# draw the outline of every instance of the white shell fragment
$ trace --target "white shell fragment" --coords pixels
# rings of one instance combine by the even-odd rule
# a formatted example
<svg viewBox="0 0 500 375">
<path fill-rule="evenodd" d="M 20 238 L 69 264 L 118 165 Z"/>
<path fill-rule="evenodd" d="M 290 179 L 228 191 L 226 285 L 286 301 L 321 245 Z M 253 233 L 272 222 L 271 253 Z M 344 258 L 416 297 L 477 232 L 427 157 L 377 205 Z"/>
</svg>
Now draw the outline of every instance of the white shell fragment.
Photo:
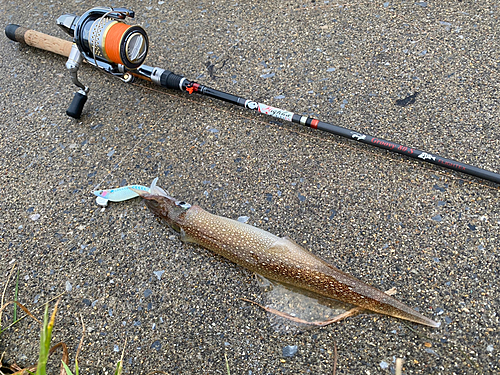
<svg viewBox="0 0 500 375">
<path fill-rule="evenodd" d="M 34 215 L 30 215 L 31 220 L 36 221 L 40 218 L 40 214 L 32 214 Z"/>
</svg>

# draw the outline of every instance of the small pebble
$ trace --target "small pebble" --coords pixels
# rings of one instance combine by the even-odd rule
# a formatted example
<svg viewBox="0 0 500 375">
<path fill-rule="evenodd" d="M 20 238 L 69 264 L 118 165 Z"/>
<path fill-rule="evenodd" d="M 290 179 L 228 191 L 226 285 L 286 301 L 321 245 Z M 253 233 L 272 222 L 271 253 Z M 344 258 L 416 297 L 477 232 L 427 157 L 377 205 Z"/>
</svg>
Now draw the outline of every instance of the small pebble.
<svg viewBox="0 0 500 375">
<path fill-rule="evenodd" d="M 34 221 L 36 221 L 40 218 L 40 214 L 32 214 L 34 215 L 30 215 L 30 219 Z"/>
<path fill-rule="evenodd" d="M 157 340 L 153 342 L 151 346 L 151 349 L 156 349 L 158 351 L 160 350 L 162 346 L 160 341 L 158 340 Z"/>
<path fill-rule="evenodd" d="M 427 353 L 436 355 L 438 357 L 440 356 L 433 350 L 429 348 L 426 348 L 425 350 Z"/>
<path fill-rule="evenodd" d="M 67 292 L 71 292 L 72 290 L 72 286 L 70 282 L 68 281 L 66 281 L 65 288 Z"/>
<path fill-rule="evenodd" d="M 161 271 L 155 271 L 153 272 L 158 279 L 159 280 L 161 280 L 161 278 L 164 272 L 166 271 L 163 270 L 159 270 Z"/>
<path fill-rule="evenodd" d="M 298 349 L 299 348 L 295 345 L 291 346 L 285 346 L 282 351 L 283 356 L 288 358 L 292 357 L 297 353 Z"/>
<path fill-rule="evenodd" d="M 447 191 L 446 190 L 445 187 L 441 187 L 436 184 L 436 185 L 433 186 L 433 189 L 436 190 L 443 192 Z"/>
</svg>

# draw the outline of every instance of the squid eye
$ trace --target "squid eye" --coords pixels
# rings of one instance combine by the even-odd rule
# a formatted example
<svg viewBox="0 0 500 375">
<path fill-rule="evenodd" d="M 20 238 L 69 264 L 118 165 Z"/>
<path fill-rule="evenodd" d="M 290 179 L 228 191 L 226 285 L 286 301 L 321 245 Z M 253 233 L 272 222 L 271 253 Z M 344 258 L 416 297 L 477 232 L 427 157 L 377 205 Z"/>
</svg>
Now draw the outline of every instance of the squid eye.
<svg viewBox="0 0 500 375">
<path fill-rule="evenodd" d="M 184 209 L 185 210 L 189 209 L 191 206 L 190 204 L 183 201 L 179 201 L 181 202 L 177 202 L 176 205 Z"/>
</svg>

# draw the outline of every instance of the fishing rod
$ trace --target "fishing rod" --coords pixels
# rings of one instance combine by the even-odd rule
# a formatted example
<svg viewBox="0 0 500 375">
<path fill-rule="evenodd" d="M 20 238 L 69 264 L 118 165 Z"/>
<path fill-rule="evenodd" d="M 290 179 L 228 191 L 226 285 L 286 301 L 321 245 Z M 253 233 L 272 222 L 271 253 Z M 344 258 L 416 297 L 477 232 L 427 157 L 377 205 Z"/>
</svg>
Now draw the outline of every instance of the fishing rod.
<svg viewBox="0 0 500 375">
<path fill-rule="evenodd" d="M 134 19 L 134 12 L 125 8 L 113 8 L 95 7 L 80 15 L 66 14 L 59 17 L 56 22 L 59 27 L 73 38 L 73 42 L 67 41 L 13 24 L 6 25 L 5 34 L 12 40 L 68 57 L 66 66 L 73 82 L 78 88 L 66 113 L 76 119 L 80 118 L 90 89 L 79 81 L 77 73 L 80 66 L 84 61 L 128 83 L 137 78 L 152 82 L 164 88 L 186 92 L 190 94 L 196 93 L 221 100 L 283 120 L 331 133 L 335 135 L 404 155 L 417 160 L 422 161 L 467 174 L 500 184 L 500 174 L 393 142 L 338 126 L 307 116 L 301 115 L 211 88 L 185 78 L 168 70 L 143 64 L 149 48 L 149 40 L 145 30 L 140 26 L 130 26 L 123 21 L 128 17 Z"/>
</svg>

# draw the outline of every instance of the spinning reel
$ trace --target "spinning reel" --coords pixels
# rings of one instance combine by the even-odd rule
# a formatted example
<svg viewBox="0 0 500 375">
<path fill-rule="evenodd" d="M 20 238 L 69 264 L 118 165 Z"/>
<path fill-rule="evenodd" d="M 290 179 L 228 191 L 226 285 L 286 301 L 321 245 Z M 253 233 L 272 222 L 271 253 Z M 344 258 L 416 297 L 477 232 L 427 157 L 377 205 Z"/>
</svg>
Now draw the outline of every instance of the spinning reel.
<svg viewBox="0 0 500 375">
<path fill-rule="evenodd" d="M 127 17 L 134 18 L 134 12 L 125 8 L 105 8 L 97 7 L 89 10 L 80 16 L 69 14 L 62 15 L 57 20 L 57 25 L 74 39 L 66 66 L 70 73 L 73 82 L 79 89 L 75 94 L 72 102 L 66 113 L 73 118 L 79 118 L 81 114 L 86 101 L 89 88 L 81 83 L 78 79 L 77 73 L 81 63 L 85 60 L 92 65 L 102 69 L 111 74 L 117 76 L 126 82 L 131 82 L 134 76 L 126 71 L 136 69 L 142 65 L 147 55 L 149 44 L 148 37 L 145 30 L 139 26 L 131 26 L 122 21 Z"/>
</svg>

